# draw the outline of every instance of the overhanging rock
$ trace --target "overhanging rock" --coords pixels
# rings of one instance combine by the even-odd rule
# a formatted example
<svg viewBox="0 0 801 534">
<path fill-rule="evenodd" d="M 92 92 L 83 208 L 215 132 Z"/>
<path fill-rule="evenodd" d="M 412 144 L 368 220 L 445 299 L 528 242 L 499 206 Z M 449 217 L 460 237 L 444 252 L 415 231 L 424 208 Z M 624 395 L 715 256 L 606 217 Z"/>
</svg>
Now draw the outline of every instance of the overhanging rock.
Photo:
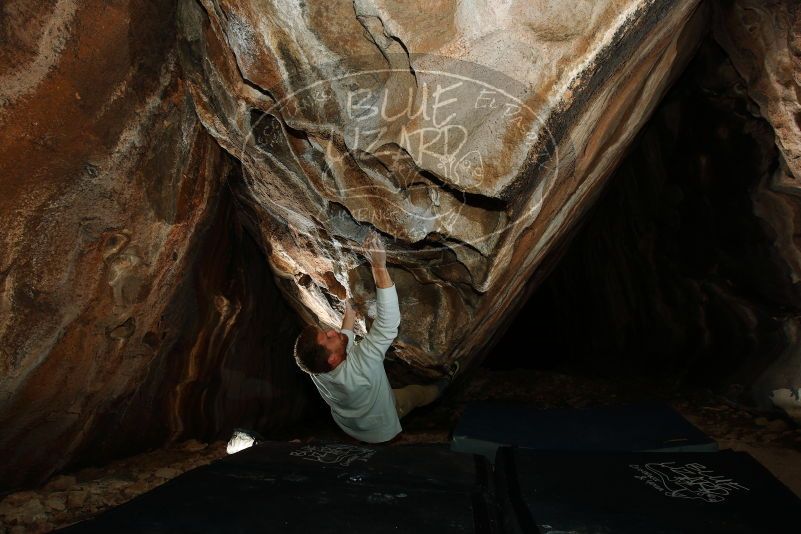
<svg viewBox="0 0 801 534">
<path fill-rule="evenodd" d="M 279 2 L 183 0 L 178 18 L 183 32 L 182 63 L 200 120 L 224 148 L 241 161 L 248 188 L 240 199 L 255 209 L 263 243 L 286 296 L 307 319 L 337 324 L 345 297 L 353 297 L 364 313 L 370 309 L 371 282 L 356 248 L 369 225 L 387 236 L 390 268 L 401 298 L 402 321 L 396 355 L 419 368 L 479 356 L 551 265 L 555 250 L 579 221 L 657 103 L 693 53 L 707 23 L 707 8 L 696 1 L 517 2 L 501 8 L 480 2 L 423 4 L 411 9 L 405 4 L 365 1 L 303 4 L 290 8 Z"/>
</svg>

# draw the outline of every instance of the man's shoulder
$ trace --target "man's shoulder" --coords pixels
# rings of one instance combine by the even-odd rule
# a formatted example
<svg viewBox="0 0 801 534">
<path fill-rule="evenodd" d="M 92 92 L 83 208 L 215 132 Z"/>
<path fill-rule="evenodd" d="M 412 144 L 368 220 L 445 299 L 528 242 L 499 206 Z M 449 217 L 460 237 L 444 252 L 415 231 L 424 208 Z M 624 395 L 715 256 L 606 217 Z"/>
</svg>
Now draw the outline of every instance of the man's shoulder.
<svg viewBox="0 0 801 534">
<path fill-rule="evenodd" d="M 353 369 L 358 372 L 373 374 L 374 362 L 383 360 L 383 353 L 374 344 L 370 342 L 368 337 L 364 337 L 360 341 L 356 342 L 352 350 L 348 355 L 347 360 L 351 360 Z"/>
</svg>

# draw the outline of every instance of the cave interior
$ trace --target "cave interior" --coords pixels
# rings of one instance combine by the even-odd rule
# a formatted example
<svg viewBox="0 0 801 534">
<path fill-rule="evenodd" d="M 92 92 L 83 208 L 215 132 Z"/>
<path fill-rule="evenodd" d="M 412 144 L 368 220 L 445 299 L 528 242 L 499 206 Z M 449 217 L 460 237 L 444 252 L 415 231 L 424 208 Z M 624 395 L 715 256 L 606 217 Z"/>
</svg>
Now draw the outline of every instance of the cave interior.
<svg viewBox="0 0 801 534">
<path fill-rule="evenodd" d="M 586 210 L 552 248 L 517 297 L 472 347 L 445 396 L 403 418 L 403 433 L 392 445 L 448 444 L 468 405 L 501 401 L 543 410 L 577 410 L 653 403 L 672 408 L 724 448 L 748 452 L 794 493 L 801 497 L 801 411 L 770 402 L 778 388 L 801 392 L 801 294 L 792 241 L 783 240 L 797 222 L 798 191 L 775 187 L 774 178 L 788 169 L 772 123 L 749 92 L 749 85 L 714 32 L 709 19 L 689 60 L 655 105 Z M 323 263 L 335 257 L 317 243 L 297 238 L 297 248 L 308 247 L 302 261 L 323 257 L 318 272 L 291 278 L 275 258 L 302 254 L 265 240 L 265 231 L 285 231 L 281 221 L 264 222 L 246 152 L 209 135 L 208 110 L 194 111 L 180 81 L 171 83 L 172 99 L 147 147 L 166 146 L 175 135 L 198 135 L 185 155 L 174 148 L 137 162 L 131 180 L 160 223 L 194 228 L 176 238 L 184 247 L 170 255 L 179 275 L 165 303 L 140 298 L 157 286 L 131 275 L 144 264 L 131 250 L 136 232 L 93 228 L 88 206 L 66 208 L 82 212 L 80 239 L 103 242 L 103 260 L 119 276 L 96 309 L 113 309 L 113 319 L 82 315 L 81 324 L 25 382 L 7 382 L 0 419 L 9 434 L 0 444 L 8 459 L 0 480 L 0 532 L 46 531 L 88 519 L 207 464 L 222 460 L 233 470 L 261 461 L 253 452 L 227 457 L 225 444 L 236 429 L 250 429 L 270 443 L 358 443 L 337 428 L 324 401 L 291 357 L 295 340 L 314 312 L 297 304 L 306 290 L 334 309 L 355 291 Z M 458 321 L 465 312 L 448 300 L 471 294 L 480 269 L 449 253 L 429 252 L 430 242 L 418 242 L 419 259 L 404 264 L 390 243 L 389 265 L 401 288 L 426 280 L 456 280 L 431 312 Z M 51 392 L 64 387 L 55 366 L 75 374 L 89 368 L 61 353 L 85 350 L 87 362 L 104 354 L 92 334 L 119 348 L 106 379 L 124 393 L 104 399 L 100 390 L 72 392 L 77 412 L 94 410 L 90 419 L 53 416 L 47 407 L 61 403 Z M 438 380 L 430 353 L 451 340 L 430 337 L 424 350 L 402 335 L 384 362 L 392 387 Z M 145 92 L 161 68 L 156 59 L 176 43 L 161 43 L 172 22 L 158 28 L 134 18 L 127 38 L 139 46 L 130 56 L 147 58 L 137 63 Z M 247 110 L 259 150 L 269 153 L 280 136 L 298 153 L 314 145 L 314 138 L 256 109 Z M 16 291 L 14 303 L 47 314 L 52 304 L 30 283 L 30 293 Z M 468 208 L 500 213 L 506 204 L 489 196 L 465 195 Z M 2 371 L 28 366 L 4 336 Z M 203 178 L 189 184 L 144 178 L 168 169 Z M 218 52 L 191 35 L 182 57 Z M 148 324 L 128 310 L 145 302 L 152 306 L 159 320 Z M 88 180 L 102 172 L 82 154 L 79 173 Z M 172 7 L 163 20 L 195 16 L 189 7 Z M 235 109 L 213 93 L 205 96 L 209 109 Z M 449 185 L 430 172 L 419 180 L 447 192 Z M 331 200 L 329 208 L 353 225 L 350 209 Z M 356 280 L 370 279 L 365 265 L 348 265 Z M 50 150 L 45 134 L 33 140 L 19 138 Z M 122 134 L 104 122 L 98 136 Z M 10 268 L 0 264 L 4 284 L 11 284 Z M 87 90 L 80 104 L 98 107 Z M 66 145 L 60 165 L 78 148 Z M 266 194 L 289 195 L 291 184 Z M 25 153 L 36 170 L 37 152 Z M 22 171 L 9 165 L 8 181 Z M 213 193 L 201 192 L 216 181 L 220 185 Z M 62 118 L 45 128 L 63 127 Z"/>
</svg>

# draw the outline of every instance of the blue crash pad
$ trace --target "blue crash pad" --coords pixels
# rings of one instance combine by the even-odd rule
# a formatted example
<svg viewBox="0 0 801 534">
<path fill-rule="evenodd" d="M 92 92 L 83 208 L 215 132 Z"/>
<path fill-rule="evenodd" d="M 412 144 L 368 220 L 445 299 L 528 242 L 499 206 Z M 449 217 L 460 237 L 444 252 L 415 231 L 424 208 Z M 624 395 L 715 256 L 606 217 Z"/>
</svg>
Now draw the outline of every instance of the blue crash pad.
<svg viewBox="0 0 801 534">
<path fill-rule="evenodd" d="M 487 485 L 493 479 L 489 463 L 483 457 L 452 453 L 445 445 L 385 446 L 315 443 L 262 442 L 248 449 L 186 473 L 136 498 L 93 519 L 69 527 L 63 532 L 80 533 L 264 532 L 332 534 L 370 532 L 463 533 L 494 532 L 493 506 Z"/>
<path fill-rule="evenodd" d="M 576 409 L 542 409 L 522 404 L 494 402 L 476 402 L 468 404 L 453 433 L 451 448 L 456 451 L 483 455 L 492 461 L 499 446 L 512 446 L 540 450 L 590 451 L 662 451 L 685 452 L 713 452 L 717 450 L 716 443 L 669 406 L 656 404 L 630 405 Z"/>
<path fill-rule="evenodd" d="M 554 452 L 507 448 L 500 448 L 495 464 L 496 488 L 500 500 L 505 531 L 512 534 L 537 532 L 635 534 L 760 534 L 798 532 L 801 524 L 801 501 L 747 453 L 730 451 L 711 453 L 670 453 Z"/>
</svg>

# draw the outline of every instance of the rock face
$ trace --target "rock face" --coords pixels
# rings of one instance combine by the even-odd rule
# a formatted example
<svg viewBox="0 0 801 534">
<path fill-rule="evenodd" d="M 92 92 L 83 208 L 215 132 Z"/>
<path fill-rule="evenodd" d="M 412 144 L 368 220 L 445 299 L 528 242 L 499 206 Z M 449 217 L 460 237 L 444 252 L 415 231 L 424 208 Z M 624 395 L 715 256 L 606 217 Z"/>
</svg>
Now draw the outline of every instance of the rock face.
<svg viewBox="0 0 801 534">
<path fill-rule="evenodd" d="M 718 7 L 715 11 L 714 34 L 745 81 L 748 95 L 758 106 L 758 112 L 772 127 L 779 152 L 777 165 L 763 177 L 753 193 L 754 210 L 773 237 L 774 254 L 780 258 L 792 280 L 794 297 L 798 295 L 801 278 L 801 232 L 798 227 L 801 210 L 801 5 L 791 0 L 775 0 L 764 2 L 752 0 L 739 0 Z M 801 421 L 801 311 L 796 297 L 794 315 L 783 314 L 786 348 L 781 356 L 763 375 L 756 386 L 757 400 L 764 405 L 774 404 Z"/>
<path fill-rule="evenodd" d="M 181 2 L 179 16 L 184 38 L 181 60 L 200 120 L 223 147 L 242 161 L 247 193 L 242 200 L 252 206 L 283 292 L 306 319 L 337 324 L 343 300 L 351 295 L 366 313 L 372 286 L 356 248 L 369 225 L 388 237 L 390 269 L 400 294 L 402 321 L 395 355 L 420 369 L 479 355 L 536 282 L 547 272 L 546 259 L 588 207 L 661 96 L 692 55 L 706 26 L 707 10 L 696 1 L 514 2 L 502 8 L 486 2 L 404 4 L 366 1 L 298 4 L 291 9 L 279 2 L 206 0 Z"/>
<path fill-rule="evenodd" d="M 773 128 L 776 136 L 776 144 L 781 153 L 782 159 L 781 167 L 772 179 L 775 189 L 797 190 L 798 186 L 792 180 L 801 180 L 801 97 L 798 90 L 801 85 L 801 5 L 790 0 L 776 0 L 761 2 L 754 0 L 740 0 L 716 6 L 713 29 L 716 39 L 726 51 L 735 67 L 746 82 L 748 94 L 759 106 L 759 114 L 767 120 Z"/>
<path fill-rule="evenodd" d="M 298 375 L 285 360 L 269 358 L 283 332 L 296 328 L 271 280 L 266 261 L 242 233 L 230 191 L 236 188 L 238 168 L 200 124 L 182 81 L 177 52 L 174 2 L 136 2 L 122 3 L 62 1 L 43 3 L 4 1 L 0 18 L 3 44 L 0 71 L 0 315 L 0 489 L 31 483 L 76 459 L 102 461 L 104 457 L 156 445 L 185 434 L 213 434 L 242 422 L 289 421 L 304 410 Z"/>
</svg>

